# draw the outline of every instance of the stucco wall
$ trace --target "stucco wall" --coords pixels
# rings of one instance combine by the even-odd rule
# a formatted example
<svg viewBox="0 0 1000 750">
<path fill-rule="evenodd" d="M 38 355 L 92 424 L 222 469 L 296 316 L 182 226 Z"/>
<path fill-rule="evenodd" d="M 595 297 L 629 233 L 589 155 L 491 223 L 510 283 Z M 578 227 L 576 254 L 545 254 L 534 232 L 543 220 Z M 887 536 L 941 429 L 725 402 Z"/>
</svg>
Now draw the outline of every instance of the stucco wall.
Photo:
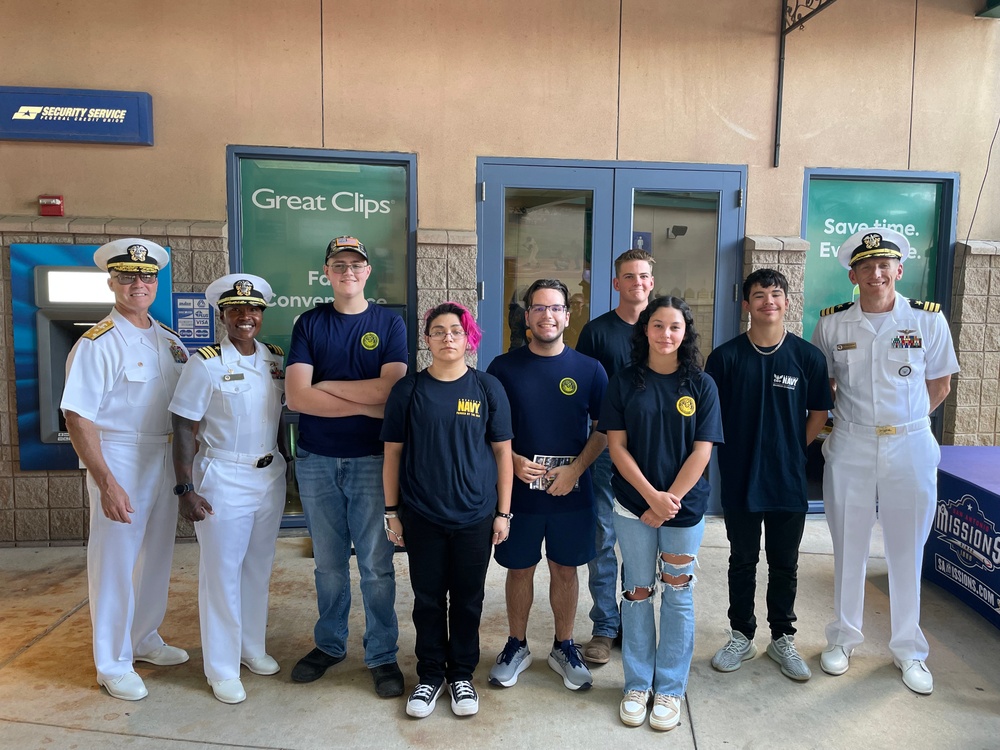
<svg viewBox="0 0 1000 750">
<path fill-rule="evenodd" d="M 963 176 L 959 228 L 967 229 L 999 108 L 1000 22 L 973 18 L 983 0 L 840 0 L 788 38 L 780 168 L 771 167 L 777 76 L 778 0 L 678 3 L 659 0 L 436 0 L 292 0 L 278 4 L 259 0 L 148 0 L 38 0 L 7 4 L 0 19 L 0 64 L 5 84 L 143 90 L 153 94 L 156 145 L 150 148 L 0 142 L 0 215 L 31 213 L 38 193 L 62 192 L 72 215 L 225 220 L 225 145 L 240 144 L 407 151 L 418 153 L 419 226 L 475 230 L 475 157 L 487 155 L 748 164 L 747 234 L 798 235 L 804 166 L 957 171 Z M 974 236 L 1000 236 L 1000 215 L 989 211 L 978 216 Z M 1000 199 L 1000 180 L 994 179 L 983 194 L 988 206 Z"/>
</svg>

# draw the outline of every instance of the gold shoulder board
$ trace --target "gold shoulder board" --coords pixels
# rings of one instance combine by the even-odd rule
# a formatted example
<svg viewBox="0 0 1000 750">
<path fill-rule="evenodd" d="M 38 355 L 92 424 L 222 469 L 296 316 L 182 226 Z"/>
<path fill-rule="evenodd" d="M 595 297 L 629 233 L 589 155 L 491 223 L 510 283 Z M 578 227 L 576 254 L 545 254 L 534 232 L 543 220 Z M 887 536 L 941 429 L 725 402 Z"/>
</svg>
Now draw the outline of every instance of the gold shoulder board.
<svg viewBox="0 0 1000 750">
<path fill-rule="evenodd" d="M 922 310 L 931 313 L 935 313 L 940 312 L 941 307 L 939 303 L 915 300 L 911 299 L 909 301 L 912 308 Z"/>
<path fill-rule="evenodd" d="M 180 338 L 180 334 L 178 332 L 166 325 L 161 322 L 157 321 L 160 326 L 167 331 L 171 333 L 176 337 Z"/>
<path fill-rule="evenodd" d="M 853 306 L 854 302 L 846 302 L 838 305 L 832 306 L 824 309 L 820 312 L 820 316 L 824 317 L 828 315 L 846 310 Z"/>
<path fill-rule="evenodd" d="M 221 346 L 217 344 L 199 348 L 196 352 L 205 360 L 220 356 L 221 352 Z"/>
<path fill-rule="evenodd" d="M 284 356 L 284 353 L 282 349 L 276 345 L 268 343 L 264 343 L 265 347 L 272 353 L 279 356 Z"/>
<path fill-rule="evenodd" d="M 106 320 L 94 326 L 84 333 L 81 337 L 96 341 L 97 338 L 111 330 L 115 326 L 112 320 Z"/>
</svg>

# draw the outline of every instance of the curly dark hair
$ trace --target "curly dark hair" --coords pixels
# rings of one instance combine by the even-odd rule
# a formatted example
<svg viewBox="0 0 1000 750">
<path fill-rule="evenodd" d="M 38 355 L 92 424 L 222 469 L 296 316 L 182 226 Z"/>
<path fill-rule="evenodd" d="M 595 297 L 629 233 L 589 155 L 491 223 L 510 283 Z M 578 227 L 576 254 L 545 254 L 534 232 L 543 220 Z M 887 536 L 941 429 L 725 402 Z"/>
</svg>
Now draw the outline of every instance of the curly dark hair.
<svg viewBox="0 0 1000 750">
<path fill-rule="evenodd" d="M 683 317 L 685 325 L 684 337 L 677 351 L 679 372 L 683 381 L 703 370 L 703 358 L 697 344 L 699 335 L 694 326 L 693 315 L 688 305 L 683 299 L 669 295 L 652 299 L 641 313 L 633 328 L 631 364 L 635 366 L 633 384 L 639 390 L 645 390 L 645 373 L 648 368 L 649 354 L 649 344 L 646 331 L 651 316 L 658 309 L 668 307 L 679 310 Z"/>
</svg>

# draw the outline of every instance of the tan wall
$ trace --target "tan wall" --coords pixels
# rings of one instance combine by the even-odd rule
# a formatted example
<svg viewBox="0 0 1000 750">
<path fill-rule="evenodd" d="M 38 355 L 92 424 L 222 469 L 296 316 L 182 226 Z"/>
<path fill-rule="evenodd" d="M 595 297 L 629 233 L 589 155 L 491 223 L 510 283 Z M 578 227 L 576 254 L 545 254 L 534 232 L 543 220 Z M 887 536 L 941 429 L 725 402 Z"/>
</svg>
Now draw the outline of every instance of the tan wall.
<svg viewBox="0 0 1000 750">
<path fill-rule="evenodd" d="M 7 84 L 145 90 L 154 94 L 155 147 L 0 143 L 0 214 L 31 214 L 38 193 L 63 192 L 72 215 L 225 220 L 225 145 L 240 144 L 406 151 L 418 153 L 419 226 L 475 229 L 475 160 L 478 155 L 706 162 L 748 164 L 747 234 L 798 234 L 804 167 L 960 171 L 962 178 L 960 231 L 967 230 L 999 107 L 1000 22 L 973 18 L 983 0 L 840 0 L 788 39 L 780 169 L 771 168 L 777 73 L 777 4 L 772 0 L 736 0 L 706 4 L 637 0 L 437 0 L 290 0 L 80 1 L 40 0 L 9 5 L 0 27 L 0 66 Z M 1000 236 L 1000 214 L 981 211 L 972 236 Z M 985 206 L 1000 200 L 1000 177 L 986 185 Z"/>
<path fill-rule="evenodd" d="M 5 17 L 0 17 L 0 68 L 6 85 L 149 91 L 153 97 L 154 147 L 0 142 L 0 214 L 35 214 L 38 193 L 65 194 L 68 215 L 226 220 L 225 146 L 233 143 L 319 147 L 322 140 L 319 4 L 313 0 L 213 0 L 204 3 L 199 0 L 85 0 L 69 3 L 49 0 L 5 4 Z"/>
</svg>

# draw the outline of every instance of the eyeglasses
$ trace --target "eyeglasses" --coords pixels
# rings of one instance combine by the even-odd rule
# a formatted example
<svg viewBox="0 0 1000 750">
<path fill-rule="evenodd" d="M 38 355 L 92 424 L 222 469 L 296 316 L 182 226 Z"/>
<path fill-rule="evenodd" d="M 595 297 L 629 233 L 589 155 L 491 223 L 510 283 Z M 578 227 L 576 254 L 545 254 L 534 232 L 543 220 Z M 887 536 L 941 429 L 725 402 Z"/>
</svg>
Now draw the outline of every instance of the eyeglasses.
<svg viewBox="0 0 1000 750">
<path fill-rule="evenodd" d="M 349 269 L 356 275 L 361 273 L 364 269 L 368 267 L 368 263 L 346 263 L 341 262 L 328 264 L 327 267 L 334 273 L 340 275 L 345 273 Z"/>
<path fill-rule="evenodd" d="M 464 338 L 467 334 L 464 330 L 458 329 L 445 331 L 433 331 L 427 335 L 429 338 L 437 341 L 443 340 L 449 336 L 450 336 L 454 339 Z"/>
<path fill-rule="evenodd" d="M 531 313 L 538 314 L 543 314 L 547 311 L 550 311 L 555 314 L 565 313 L 569 308 L 563 304 L 556 304 L 554 305 L 533 305 L 528 308 Z"/>
<path fill-rule="evenodd" d="M 143 283 L 150 284 L 157 282 L 158 278 L 158 273 L 118 273 L 112 277 L 119 283 L 126 286 L 131 285 L 138 277 Z"/>
</svg>

